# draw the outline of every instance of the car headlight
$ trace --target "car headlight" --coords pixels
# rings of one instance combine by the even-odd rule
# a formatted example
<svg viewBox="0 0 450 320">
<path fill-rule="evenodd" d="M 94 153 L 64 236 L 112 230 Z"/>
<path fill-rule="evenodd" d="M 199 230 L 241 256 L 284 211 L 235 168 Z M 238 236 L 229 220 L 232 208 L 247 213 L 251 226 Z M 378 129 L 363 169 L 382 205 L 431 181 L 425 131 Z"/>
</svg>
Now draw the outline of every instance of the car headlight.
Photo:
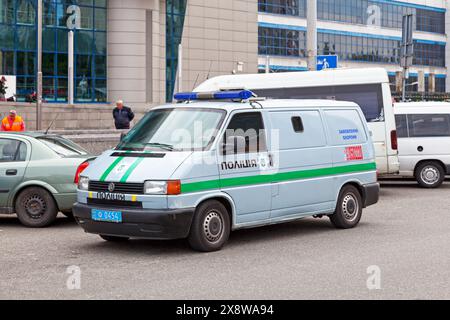
<svg viewBox="0 0 450 320">
<path fill-rule="evenodd" d="M 146 181 L 144 185 L 144 193 L 150 195 L 179 195 L 181 192 L 181 182 L 178 180 L 174 181 Z"/>
<path fill-rule="evenodd" d="M 80 177 L 79 180 L 78 185 L 78 189 L 84 191 L 88 191 L 89 187 L 89 178 L 85 177 Z"/>
</svg>

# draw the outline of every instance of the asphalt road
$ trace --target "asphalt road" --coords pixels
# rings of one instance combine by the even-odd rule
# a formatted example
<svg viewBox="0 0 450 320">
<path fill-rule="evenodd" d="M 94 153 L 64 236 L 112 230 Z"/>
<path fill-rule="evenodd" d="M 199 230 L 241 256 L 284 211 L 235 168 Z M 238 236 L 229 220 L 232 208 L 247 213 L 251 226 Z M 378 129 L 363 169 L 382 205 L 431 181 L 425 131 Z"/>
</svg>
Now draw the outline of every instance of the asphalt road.
<svg viewBox="0 0 450 320">
<path fill-rule="evenodd" d="M 133 241 L 123 244 L 104 243 L 99 237 L 83 233 L 81 229 L 62 216 L 52 228 L 39 230 L 25 229 L 14 217 L 0 216 L 0 299 L 246 299 L 450 299 L 450 183 L 437 190 L 424 190 L 409 182 L 389 182 L 382 188 L 382 200 L 378 205 L 365 210 L 361 224 L 357 229 L 342 231 L 334 230 L 328 220 L 306 219 L 298 222 L 249 230 L 243 230 L 233 233 L 228 246 L 221 252 L 206 254 L 193 253 L 184 241 L 157 242 L 153 241 Z M 69 290 L 66 283 L 69 276 L 66 269 L 71 266 L 78 266 L 81 271 L 81 290 Z M 375 265 L 375 272 L 380 272 L 380 290 L 368 290 L 368 268 Z"/>
</svg>

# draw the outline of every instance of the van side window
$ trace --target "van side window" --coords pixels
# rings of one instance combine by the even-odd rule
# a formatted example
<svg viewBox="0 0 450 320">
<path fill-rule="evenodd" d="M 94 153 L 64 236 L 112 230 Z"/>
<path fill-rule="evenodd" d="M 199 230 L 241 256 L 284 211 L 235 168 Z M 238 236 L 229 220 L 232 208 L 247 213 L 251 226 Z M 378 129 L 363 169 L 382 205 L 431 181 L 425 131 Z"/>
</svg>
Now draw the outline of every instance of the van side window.
<svg viewBox="0 0 450 320">
<path fill-rule="evenodd" d="M 0 139 L 0 163 L 5 162 L 22 162 L 26 160 L 26 156 L 27 152 L 25 143 L 17 140 L 9 139 Z"/>
<path fill-rule="evenodd" d="M 251 153 L 266 152 L 267 148 L 264 123 L 261 112 L 250 112 L 246 113 L 240 113 L 235 115 L 230 122 L 223 138 L 222 154 L 234 154 Z"/>
<path fill-rule="evenodd" d="M 413 115 L 408 115 L 409 133 L 410 137 L 450 137 L 450 114 L 415 114 Z"/>
<path fill-rule="evenodd" d="M 293 117 L 292 120 L 293 127 L 295 132 L 298 133 L 302 133 L 304 132 L 304 128 L 302 118 L 298 116 L 299 117 Z"/>
<path fill-rule="evenodd" d="M 405 115 L 396 115 L 396 119 L 397 133 L 399 138 L 407 138 L 409 134 L 408 131 L 408 125 L 407 116 Z"/>
</svg>

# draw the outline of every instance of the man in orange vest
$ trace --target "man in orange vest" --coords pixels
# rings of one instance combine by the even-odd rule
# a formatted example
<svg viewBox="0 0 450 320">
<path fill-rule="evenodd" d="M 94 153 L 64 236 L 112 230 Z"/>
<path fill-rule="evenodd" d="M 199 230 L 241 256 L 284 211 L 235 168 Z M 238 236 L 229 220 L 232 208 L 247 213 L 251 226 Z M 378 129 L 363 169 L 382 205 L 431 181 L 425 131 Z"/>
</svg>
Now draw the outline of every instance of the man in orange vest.
<svg viewBox="0 0 450 320">
<path fill-rule="evenodd" d="M 15 132 L 24 132 L 25 130 L 25 124 L 23 120 L 20 116 L 17 115 L 17 111 L 15 110 L 11 110 L 9 116 L 5 117 L 2 121 L 0 131 Z"/>
</svg>

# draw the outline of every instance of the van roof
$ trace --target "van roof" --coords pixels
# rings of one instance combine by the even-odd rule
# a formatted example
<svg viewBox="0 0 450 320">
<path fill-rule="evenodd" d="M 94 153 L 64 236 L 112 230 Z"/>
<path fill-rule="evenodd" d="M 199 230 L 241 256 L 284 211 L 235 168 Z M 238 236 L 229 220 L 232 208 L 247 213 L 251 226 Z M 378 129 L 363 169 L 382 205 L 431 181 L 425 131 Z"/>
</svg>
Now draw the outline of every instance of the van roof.
<svg viewBox="0 0 450 320">
<path fill-rule="evenodd" d="M 353 85 L 370 84 L 389 83 L 389 78 L 387 72 L 384 68 L 342 68 L 323 71 L 299 72 L 274 73 L 266 74 L 254 74 L 228 75 L 215 77 L 205 81 L 194 90 L 196 92 L 206 92 L 235 89 L 245 89 L 252 90 L 276 88 L 313 87 L 319 87 L 335 85 Z"/>
<path fill-rule="evenodd" d="M 416 114 L 429 114 L 446 113 L 450 113 L 450 102 L 407 102 L 403 103 L 394 103 L 394 114 L 407 114 L 411 113 Z"/>
<path fill-rule="evenodd" d="M 266 100 L 259 100 L 254 102 L 255 106 L 261 105 L 263 109 L 286 108 L 331 108 L 354 107 L 359 107 L 356 103 L 352 102 L 328 100 L 314 100 L 292 99 L 268 99 Z M 186 107 L 221 109 L 231 111 L 247 109 L 253 108 L 249 102 L 244 103 L 227 101 L 193 101 L 189 103 L 172 104 L 161 106 L 161 108 Z"/>
</svg>

